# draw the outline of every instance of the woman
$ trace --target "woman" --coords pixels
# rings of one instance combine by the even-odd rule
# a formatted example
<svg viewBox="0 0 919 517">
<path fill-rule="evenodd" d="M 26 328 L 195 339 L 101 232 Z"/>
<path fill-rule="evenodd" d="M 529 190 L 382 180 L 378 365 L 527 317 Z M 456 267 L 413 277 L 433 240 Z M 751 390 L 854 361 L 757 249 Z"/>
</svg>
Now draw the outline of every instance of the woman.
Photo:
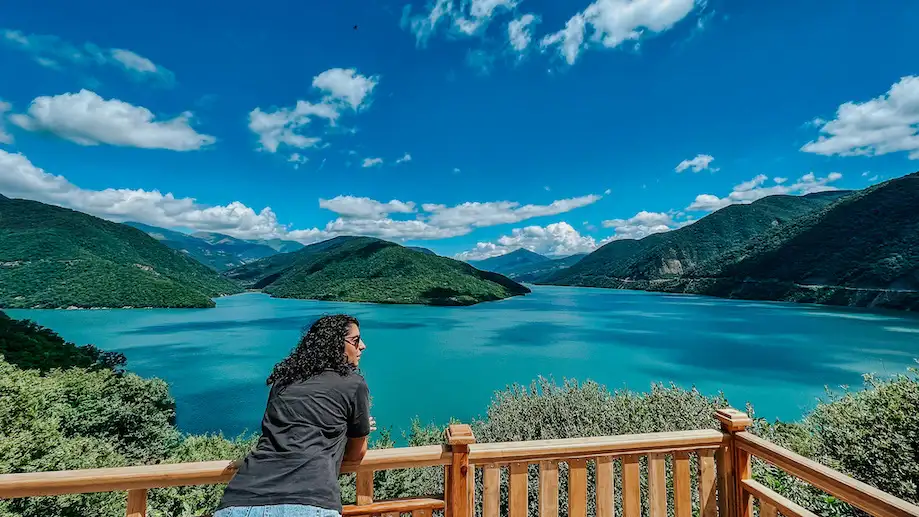
<svg viewBox="0 0 919 517">
<path fill-rule="evenodd" d="M 228 484 L 215 517 L 339 517 L 342 510 L 338 480 L 342 461 L 361 461 L 367 449 L 367 436 L 374 428 L 369 412 L 369 392 L 365 381 L 357 372 L 360 357 L 366 347 L 361 338 L 358 320 L 348 315 L 323 316 L 313 324 L 288 357 L 276 365 L 266 382 L 271 388 L 262 424 L 262 434 L 255 448 L 245 459 L 237 473 Z"/>
</svg>

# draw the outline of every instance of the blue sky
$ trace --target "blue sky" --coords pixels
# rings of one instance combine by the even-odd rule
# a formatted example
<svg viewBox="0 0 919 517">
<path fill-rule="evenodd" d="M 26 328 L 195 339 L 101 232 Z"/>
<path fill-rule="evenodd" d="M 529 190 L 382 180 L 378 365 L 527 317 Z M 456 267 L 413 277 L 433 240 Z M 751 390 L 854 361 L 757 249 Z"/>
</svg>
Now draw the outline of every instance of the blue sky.
<svg viewBox="0 0 919 517">
<path fill-rule="evenodd" d="M 78 4 L 35 0 L 0 6 L 0 193 L 51 202 L 116 220 L 134 220 L 177 229 L 218 231 L 245 238 L 281 237 L 310 242 L 341 234 L 364 234 L 425 246 L 445 255 L 480 258 L 522 247 L 557 255 L 589 251 L 604 242 L 679 227 L 731 202 L 748 202 L 775 192 L 797 194 L 828 188 L 859 188 L 919 169 L 919 78 L 912 31 L 919 20 L 919 4 L 905 1 L 743 2 L 684 0 L 610 0 L 555 2 L 535 0 L 264 2 L 180 2 L 171 0 Z"/>
</svg>

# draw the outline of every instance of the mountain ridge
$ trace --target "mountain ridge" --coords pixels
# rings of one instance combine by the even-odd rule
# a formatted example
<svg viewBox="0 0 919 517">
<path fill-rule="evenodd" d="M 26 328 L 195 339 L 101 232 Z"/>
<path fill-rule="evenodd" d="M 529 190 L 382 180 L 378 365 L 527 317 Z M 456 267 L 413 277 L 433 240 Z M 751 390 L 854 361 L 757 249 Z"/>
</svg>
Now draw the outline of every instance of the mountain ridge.
<svg viewBox="0 0 919 517">
<path fill-rule="evenodd" d="M 164 307 L 177 308 L 214 306 L 213 297 L 242 292 L 237 285 L 196 261 L 167 247 L 139 229 L 99 218 L 78 211 L 29 200 L 0 198 L 0 308 L 21 308 Z"/>
<path fill-rule="evenodd" d="M 530 293 L 529 289 L 499 274 L 481 271 L 466 263 L 410 249 L 394 243 L 370 237 L 342 236 L 311 245 L 295 252 L 271 256 L 227 271 L 224 275 L 251 289 L 261 290 L 275 297 L 378 303 L 441 305 L 469 305 Z"/>
</svg>

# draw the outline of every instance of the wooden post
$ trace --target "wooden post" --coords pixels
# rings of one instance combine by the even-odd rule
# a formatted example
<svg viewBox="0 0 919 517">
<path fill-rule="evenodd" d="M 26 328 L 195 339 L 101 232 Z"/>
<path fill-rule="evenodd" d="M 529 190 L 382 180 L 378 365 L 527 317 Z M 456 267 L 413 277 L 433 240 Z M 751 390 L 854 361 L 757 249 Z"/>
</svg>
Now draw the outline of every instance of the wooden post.
<svg viewBox="0 0 919 517">
<path fill-rule="evenodd" d="M 450 446 L 452 454 L 452 462 L 448 469 L 448 474 L 445 480 L 445 499 L 447 503 L 445 511 L 446 517 L 474 517 L 474 484 L 470 483 L 470 478 L 474 479 L 474 468 L 469 463 L 469 445 L 476 442 L 471 427 L 465 424 L 451 424 L 446 431 L 446 442 Z"/>
<path fill-rule="evenodd" d="M 719 508 L 721 517 L 753 517 L 753 504 L 752 497 L 743 490 L 742 480 L 752 478 L 750 454 L 735 447 L 734 434 L 744 431 L 753 422 L 745 413 L 732 408 L 717 410 L 715 416 L 721 424 L 722 431 L 727 437 L 726 443 L 717 452 L 718 470 Z"/>
<path fill-rule="evenodd" d="M 147 489 L 136 489 L 134 490 L 129 490 L 127 497 L 127 509 L 126 513 L 127 517 L 146 517 L 147 493 Z"/>
</svg>

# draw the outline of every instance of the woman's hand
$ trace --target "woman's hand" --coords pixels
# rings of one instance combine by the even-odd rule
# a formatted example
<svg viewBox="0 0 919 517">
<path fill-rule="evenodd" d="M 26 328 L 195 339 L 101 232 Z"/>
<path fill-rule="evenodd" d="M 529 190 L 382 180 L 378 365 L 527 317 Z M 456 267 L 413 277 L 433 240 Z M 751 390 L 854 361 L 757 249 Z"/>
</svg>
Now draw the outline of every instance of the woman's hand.
<svg viewBox="0 0 919 517">
<path fill-rule="evenodd" d="M 371 416 L 370 418 L 369 416 L 370 427 L 370 431 L 374 433 L 377 429 L 376 422 L 375 418 Z"/>
</svg>

